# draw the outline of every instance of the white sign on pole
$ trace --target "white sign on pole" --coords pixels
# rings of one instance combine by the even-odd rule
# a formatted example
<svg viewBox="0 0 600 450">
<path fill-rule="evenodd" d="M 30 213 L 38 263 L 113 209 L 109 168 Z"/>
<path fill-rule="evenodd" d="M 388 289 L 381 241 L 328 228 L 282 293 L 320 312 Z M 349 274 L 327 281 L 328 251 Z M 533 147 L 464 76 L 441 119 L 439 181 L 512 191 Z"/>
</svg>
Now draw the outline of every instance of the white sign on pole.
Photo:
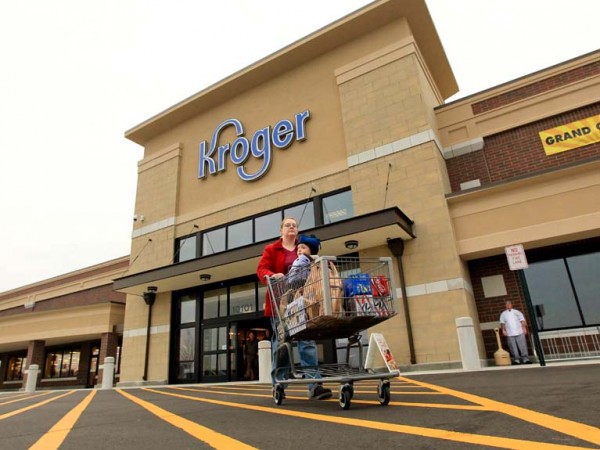
<svg viewBox="0 0 600 450">
<path fill-rule="evenodd" d="M 522 244 L 517 244 L 511 246 L 505 247 L 505 251 L 510 269 L 511 271 L 520 270 L 528 268 L 528 263 L 526 258 L 525 251 Z"/>
</svg>

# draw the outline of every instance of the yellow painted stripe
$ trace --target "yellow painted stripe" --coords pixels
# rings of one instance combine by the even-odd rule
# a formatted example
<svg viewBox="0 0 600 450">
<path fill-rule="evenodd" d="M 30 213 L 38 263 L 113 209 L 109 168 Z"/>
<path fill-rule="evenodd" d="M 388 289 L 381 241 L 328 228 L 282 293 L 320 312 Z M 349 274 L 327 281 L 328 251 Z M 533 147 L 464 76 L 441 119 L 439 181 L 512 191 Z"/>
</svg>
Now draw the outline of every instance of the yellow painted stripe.
<svg viewBox="0 0 600 450">
<path fill-rule="evenodd" d="M 76 391 L 70 391 L 68 392 L 57 396 L 23 408 L 7 413 L 0 415 L 0 421 L 6 418 L 11 417 L 16 415 L 47 404 L 53 401 L 72 394 Z"/>
<path fill-rule="evenodd" d="M 12 397 L 10 397 L 15 399 L 8 401 L 0 403 L 0 405 L 4 405 L 22 401 L 22 400 L 26 400 L 42 396 L 50 395 L 48 394 L 53 393 L 50 391 L 48 392 L 42 393 L 35 395 L 24 394 L 24 395 L 19 398 Z"/>
<path fill-rule="evenodd" d="M 429 403 L 403 402 L 391 401 L 388 405 L 395 406 L 402 406 L 447 409 L 461 410 L 484 411 L 489 411 L 489 408 L 479 405 L 459 405 L 451 404 Z M 212 389 L 189 388 L 169 386 L 169 389 L 205 393 L 209 393 L 231 395 L 253 397 L 272 398 L 272 394 L 256 393 L 245 393 L 239 392 L 235 393 L 219 391 Z M 374 401 L 355 399 L 353 398 L 351 403 L 379 405 L 379 401 Z M 288 399 L 309 401 L 306 395 L 302 396 L 292 396 L 287 394 L 290 390 L 286 390 L 286 398 Z M 339 401 L 336 399 L 331 399 L 330 401 Z"/>
<path fill-rule="evenodd" d="M 338 424 L 372 429 L 380 431 L 387 431 L 420 436 L 451 441 L 495 447 L 506 449 L 535 450 L 558 450 L 575 449 L 584 450 L 584 447 L 569 446 L 552 444 L 541 442 L 523 440 L 483 435 L 470 434 L 446 430 L 441 430 L 422 427 L 411 426 L 342 417 L 288 410 L 281 408 L 264 407 L 196 397 L 166 392 L 148 388 L 143 388 L 143 390 L 169 396 L 213 404 L 287 416 Z"/>
<path fill-rule="evenodd" d="M 72 409 L 32 446 L 28 450 L 51 450 L 58 449 L 65 439 L 83 412 L 89 405 L 97 391 L 93 390 L 74 408 Z"/>
<path fill-rule="evenodd" d="M 546 428 L 550 429 L 596 444 L 600 444 L 600 428 L 598 428 L 573 421 L 530 410 L 517 406 L 496 401 L 475 395 L 459 391 L 414 380 L 406 380 L 424 387 L 438 390 L 440 393 L 457 397 L 473 403 L 479 404 L 488 408 Z"/>
<path fill-rule="evenodd" d="M 176 427 L 181 429 L 197 439 L 206 443 L 217 450 L 248 450 L 256 448 L 234 439 L 189 420 L 179 416 L 132 395 L 118 388 L 117 392 L 139 405 L 158 417 Z"/>
</svg>

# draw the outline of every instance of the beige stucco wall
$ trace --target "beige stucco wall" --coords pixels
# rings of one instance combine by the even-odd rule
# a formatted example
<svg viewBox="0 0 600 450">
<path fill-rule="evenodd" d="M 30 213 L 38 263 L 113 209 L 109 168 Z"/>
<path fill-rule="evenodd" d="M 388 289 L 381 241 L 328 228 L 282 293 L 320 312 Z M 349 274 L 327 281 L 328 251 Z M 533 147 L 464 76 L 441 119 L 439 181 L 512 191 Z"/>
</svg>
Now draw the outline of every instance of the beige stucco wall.
<svg viewBox="0 0 600 450">
<path fill-rule="evenodd" d="M 504 247 L 518 243 L 526 243 L 526 249 L 563 242 L 567 239 L 573 240 L 596 236 L 600 227 L 600 211 L 598 200 L 600 196 L 600 162 L 596 162 L 544 174 L 477 192 L 461 194 L 448 200 L 459 252 L 465 260 L 502 253 Z"/>
<path fill-rule="evenodd" d="M 124 305 L 113 303 L 103 303 L 94 305 L 66 308 L 43 312 L 36 312 L 14 316 L 0 317 L 0 345 L 8 350 L 13 345 L 17 349 L 25 348 L 30 341 L 39 340 L 45 341 L 47 345 L 56 345 L 95 339 L 100 339 L 101 333 L 111 333 L 123 323 L 125 311 Z"/>
</svg>

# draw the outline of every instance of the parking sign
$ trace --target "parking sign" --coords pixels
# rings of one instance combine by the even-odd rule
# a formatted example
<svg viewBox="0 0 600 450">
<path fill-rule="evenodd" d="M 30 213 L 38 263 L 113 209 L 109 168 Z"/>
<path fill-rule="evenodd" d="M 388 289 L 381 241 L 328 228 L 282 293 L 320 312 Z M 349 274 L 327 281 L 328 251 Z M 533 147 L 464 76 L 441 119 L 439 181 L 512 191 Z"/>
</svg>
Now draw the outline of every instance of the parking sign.
<svg viewBox="0 0 600 450">
<path fill-rule="evenodd" d="M 505 251 L 510 269 L 511 271 L 524 269 L 528 268 L 528 264 L 523 246 L 522 244 L 518 244 L 506 247 L 505 246 Z"/>
</svg>

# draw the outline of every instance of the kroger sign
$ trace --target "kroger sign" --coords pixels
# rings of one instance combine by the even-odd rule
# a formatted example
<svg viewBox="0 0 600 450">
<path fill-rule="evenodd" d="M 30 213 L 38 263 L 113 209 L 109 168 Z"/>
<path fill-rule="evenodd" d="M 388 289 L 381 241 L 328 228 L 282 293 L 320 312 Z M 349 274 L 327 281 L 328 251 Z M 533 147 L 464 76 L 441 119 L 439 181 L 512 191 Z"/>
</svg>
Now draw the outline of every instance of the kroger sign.
<svg viewBox="0 0 600 450">
<path fill-rule="evenodd" d="M 257 180 L 266 174 L 272 162 L 272 148 L 285 149 L 292 145 L 295 141 L 302 141 L 306 139 L 306 122 L 310 117 L 309 109 L 296 114 L 293 121 L 285 119 L 278 121 L 273 128 L 267 126 L 255 131 L 249 140 L 242 124 L 238 119 L 227 119 L 215 128 L 209 147 L 206 141 L 199 142 L 199 157 L 198 178 L 203 180 L 208 174 L 217 175 L 227 169 L 228 158 L 236 168 L 238 176 L 244 181 L 252 181 Z M 234 127 L 237 138 L 231 143 L 220 143 L 220 134 L 229 126 Z M 248 173 L 244 165 L 251 157 L 262 160 L 262 165 L 259 170 L 253 173 Z"/>
</svg>

